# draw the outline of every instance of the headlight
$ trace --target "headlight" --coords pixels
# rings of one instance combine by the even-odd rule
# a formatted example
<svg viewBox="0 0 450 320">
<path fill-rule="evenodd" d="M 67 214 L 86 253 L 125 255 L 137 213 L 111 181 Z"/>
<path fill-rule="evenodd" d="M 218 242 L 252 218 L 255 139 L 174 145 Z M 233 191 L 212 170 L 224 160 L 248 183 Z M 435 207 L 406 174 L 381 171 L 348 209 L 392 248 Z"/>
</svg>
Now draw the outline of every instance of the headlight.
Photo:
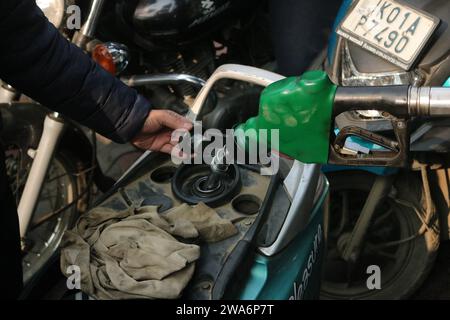
<svg viewBox="0 0 450 320">
<path fill-rule="evenodd" d="M 423 77 L 415 71 L 406 72 L 406 71 L 375 73 L 362 73 L 357 70 L 352 59 L 347 43 L 344 45 L 344 54 L 343 52 L 341 82 L 343 86 L 378 86 L 401 85 L 420 85 L 423 81 Z"/>
<path fill-rule="evenodd" d="M 60 28 L 61 25 L 65 14 L 66 6 L 65 0 L 36 0 L 36 3 L 43 12 L 48 19 L 56 28 Z"/>
</svg>

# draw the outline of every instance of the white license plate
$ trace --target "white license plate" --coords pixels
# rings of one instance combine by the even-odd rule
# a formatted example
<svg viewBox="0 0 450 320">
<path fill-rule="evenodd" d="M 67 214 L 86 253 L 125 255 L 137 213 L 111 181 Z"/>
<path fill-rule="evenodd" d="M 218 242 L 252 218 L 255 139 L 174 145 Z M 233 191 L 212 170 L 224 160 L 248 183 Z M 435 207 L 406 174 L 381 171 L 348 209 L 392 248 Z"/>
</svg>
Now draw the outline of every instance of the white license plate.
<svg viewBox="0 0 450 320">
<path fill-rule="evenodd" d="M 406 70 L 410 69 L 436 29 L 440 22 L 439 18 L 431 15 L 421 10 L 415 9 L 403 2 L 390 0 L 359 0 L 352 7 L 337 30 L 338 34 L 377 55 Z"/>
</svg>

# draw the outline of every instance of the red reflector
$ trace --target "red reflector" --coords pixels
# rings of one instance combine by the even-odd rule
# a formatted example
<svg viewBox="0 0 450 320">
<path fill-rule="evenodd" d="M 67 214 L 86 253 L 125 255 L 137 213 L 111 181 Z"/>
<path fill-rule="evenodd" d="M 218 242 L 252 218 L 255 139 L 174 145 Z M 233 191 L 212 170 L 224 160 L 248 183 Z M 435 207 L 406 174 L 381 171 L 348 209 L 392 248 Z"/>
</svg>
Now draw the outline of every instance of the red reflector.
<svg viewBox="0 0 450 320">
<path fill-rule="evenodd" d="M 115 76 L 116 72 L 116 67 L 112 56 L 106 47 L 102 44 L 97 44 L 92 52 L 92 59 L 107 71 Z"/>
</svg>

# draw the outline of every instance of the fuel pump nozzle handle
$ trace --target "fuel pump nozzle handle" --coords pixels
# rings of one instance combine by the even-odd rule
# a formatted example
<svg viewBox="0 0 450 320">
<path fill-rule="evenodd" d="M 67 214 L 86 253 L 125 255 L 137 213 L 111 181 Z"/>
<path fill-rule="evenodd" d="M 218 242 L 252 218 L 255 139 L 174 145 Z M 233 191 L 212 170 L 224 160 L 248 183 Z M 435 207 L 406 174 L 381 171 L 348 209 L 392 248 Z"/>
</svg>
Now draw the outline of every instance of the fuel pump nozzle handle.
<svg viewBox="0 0 450 320">
<path fill-rule="evenodd" d="M 336 93 L 334 101 L 333 112 L 334 117 L 346 111 L 359 110 L 378 110 L 389 114 L 398 118 L 408 118 L 417 116 L 426 117 L 443 117 L 450 116 L 450 88 L 438 87 L 391 86 L 384 86 L 382 87 L 338 87 Z"/>
<path fill-rule="evenodd" d="M 357 110 L 376 110 L 381 112 L 385 117 L 390 119 L 395 136 L 394 140 L 355 126 L 341 128 L 330 147 L 329 163 L 343 165 L 363 165 L 402 167 L 408 164 L 410 136 L 408 123 L 411 117 L 443 117 L 450 116 L 450 88 L 401 86 L 386 86 L 384 87 L 338 87 L 334 99 L 332 114 L 334 118 L 343 112 Z M 346 141 L 350 136 L 356 136 L 385 148 L 381 151 L 372 150 L 367 154 L 359 154 L 345 149 Z"/>
<path fill-rule="evenodd" d="M 259 114 L 238 127 L 244 131 L 266 129 L 279 131 L 278 151 L 302 162 L 356 166 L 382 166 L 403 167 L 408 165 L 409 147 L 410 141 L 409 120 L 414 117 L 441 117 L 450 116 L 450 88 L 440 88 L 397 86 L 371 87 L 339 87 L 332 83 L 325 71 L 310 71 L 300 76 L 288 78 L 276 82 L 267 87 L 261 95 Z M 335 134 L 334 120 L 341 113 L 356 110 L 379 110 L 384 118 L 390 120 L 394 134 L 387 137 L 354 125 L 341 128 Z M 351 138 L 357 137 L 371 142 L 382 148 L 365 148 L 365 150 L 355 150 L 349 147 L 352 143 Z M 245 141 L 240 136 L 239 141 Z"/>
</svg>

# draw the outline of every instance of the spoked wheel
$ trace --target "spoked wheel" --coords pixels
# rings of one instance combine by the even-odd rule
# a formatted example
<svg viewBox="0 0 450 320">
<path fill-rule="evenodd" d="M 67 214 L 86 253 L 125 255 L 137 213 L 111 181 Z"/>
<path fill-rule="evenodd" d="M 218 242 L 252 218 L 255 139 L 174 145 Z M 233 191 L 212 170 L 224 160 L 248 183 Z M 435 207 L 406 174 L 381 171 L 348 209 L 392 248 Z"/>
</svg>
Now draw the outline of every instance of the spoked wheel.
<svg viewBox="0 0 450 320">
<path fill-rule="evenodd" d="M 64 231 L 71 227 L 80 208 L 86 205 L 87 197 L 81 194 L 86 186 L 85 172 L 80 174 L 80 163 L 74 157 L 62 152 L 57 152 L 51 163 L 41 191 L 35 211 L 29 225 L 28 231 L 22 244 L 23 250 L 23 273 L 25 286 L 38 272 L 43 269 L 58 247 L 63 235 Z M 12 192 L 18 205 L 31 165 L 31 161 L 25 151 L 13 145 L 8 145 L 6 149 L 6 166 Z"/>
<path fill-rule="evenodd" d="M 422 235 L 417 235 L 422 223 L 413 208 L 397 203 L 394 198 L 398 196 L 394 191 L 378 206 L 362 247 L 360 258 L 356 264 L 349 264 L 341 256 L 350 239 L 351 234 L 373 184 L 375 177 L 369 173 L 348 171 L 333 173 L 328 176 L 330 183 L 330 218 L 327 253 L 325 261 L 325 270 L 322 285 L 322 298 L 331 299 L 397 299 L 406 298 L 414 292 L 427 276 L 435 257 L 436 248 L 435 239 L 427 232 Z M 413 199 L 421 199 L 421 186 L 420 181 L 412 179 L 410 185 L 406 184 L 410 190 L 403 190 L 401 199 L 405 199 L 404 194 L 408 194 Z M 373 271 L 368 271 L 369 266 L 379 267 L 381 284 L 380 289 L 369 288 L 367 282 Z"/>
</svg>

